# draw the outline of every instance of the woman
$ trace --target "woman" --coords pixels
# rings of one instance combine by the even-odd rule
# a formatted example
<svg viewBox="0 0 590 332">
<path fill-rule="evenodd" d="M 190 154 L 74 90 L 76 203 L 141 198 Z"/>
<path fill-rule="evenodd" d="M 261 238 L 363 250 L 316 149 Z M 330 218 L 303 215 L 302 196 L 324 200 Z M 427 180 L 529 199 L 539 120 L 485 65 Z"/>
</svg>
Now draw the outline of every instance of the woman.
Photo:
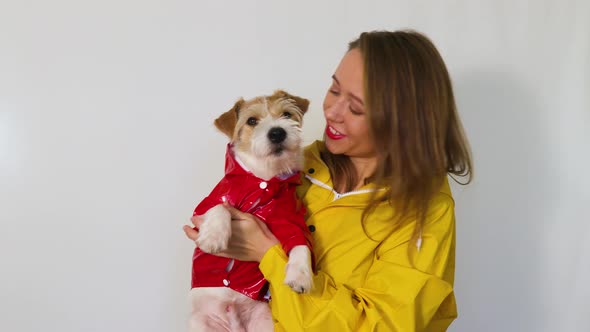
<svg viewBox="0 0 590 332">
<path fill-rule="evenodd" d="M 261 222 L 251 215 L 231 210 L 234 218 L 232 244 L 222 255 L 243 260 L 260 262 L 260 269 L 270 283 L 271 305 L 276 331 L 444 331 L 457 315 L 453 291 L 455 238 L 454 203 L 447 180 L 447 174 L 471 177 L 472 168 L 469 150 L 457 113 L 450 79 L 443 60 L 434 46 L 425 36 L 413 31 L 379 32 L 361 33 L 349 47 L 333 76 L 333 81 L 323 103 L 326 126 L 324 140 L 306 147 L 303 183 L 297 191 L 307 208 L 306 222 L 313 233 L 317 272 L 314 277 L 314 287 L 309 294 L 297 294 L 283 283 L 287 257 L 276 239 Z M 185 230 L 188 237 L 194 240 L 198 233 L 186 225 Z M 191 220 L 197 227 L 202 220 L 197 217 Z"/>
</svg>

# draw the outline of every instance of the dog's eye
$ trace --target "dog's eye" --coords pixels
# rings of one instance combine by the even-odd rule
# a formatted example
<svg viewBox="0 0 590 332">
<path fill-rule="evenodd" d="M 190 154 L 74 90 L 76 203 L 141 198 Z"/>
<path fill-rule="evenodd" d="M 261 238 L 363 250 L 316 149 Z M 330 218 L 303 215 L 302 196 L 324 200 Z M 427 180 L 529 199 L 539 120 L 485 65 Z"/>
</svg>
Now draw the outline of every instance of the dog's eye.
<svg viewBox="0 0 590 332">
<path fill-rule="evenodd" d="M 288 119 L 290 119 L 292 116 L 293 115 L 289 112 L 284 112 L 282 116 Z"/>
<path fill-rule="evenodd" d="M 250 117 L 249 119 L 248 117 L 247 124 L 251 126 L 256 126 L 258 123 L 258 119 L 257 119 L 254 117 Z"/>
</svg>

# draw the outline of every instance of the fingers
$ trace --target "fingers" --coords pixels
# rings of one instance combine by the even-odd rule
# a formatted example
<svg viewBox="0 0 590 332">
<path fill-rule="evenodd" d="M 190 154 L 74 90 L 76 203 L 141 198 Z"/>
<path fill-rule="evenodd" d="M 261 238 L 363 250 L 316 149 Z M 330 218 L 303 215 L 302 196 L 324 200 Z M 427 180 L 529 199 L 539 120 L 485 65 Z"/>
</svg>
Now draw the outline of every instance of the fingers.
<svg viewBox="0 0 590 332">
<path fill-rule="evenodd" d="M 194 241 L 197 239 L 199 234 L 198 231 L 187 225 L 185 225 L 184 224 L 183 229 L 185 233 L 188 238 Z"/>
<path fill-rule="evenodd" d="M 230 205 L 226 202 L 225 204 L 224 202 L 224 207 L 229 211 L 232 218 L 233 219 L 247 219 L 249 215 L 248 213 L 245 213 L 237 209 Z"/>
<path fill-rule="evenodd" d="M 198 228 L 200 227 L 204 220 L 202 216 L 200 215 L 195 215 L 190 218 L 192 219 L 190 219 L 193 225 Z"/>
</svg>

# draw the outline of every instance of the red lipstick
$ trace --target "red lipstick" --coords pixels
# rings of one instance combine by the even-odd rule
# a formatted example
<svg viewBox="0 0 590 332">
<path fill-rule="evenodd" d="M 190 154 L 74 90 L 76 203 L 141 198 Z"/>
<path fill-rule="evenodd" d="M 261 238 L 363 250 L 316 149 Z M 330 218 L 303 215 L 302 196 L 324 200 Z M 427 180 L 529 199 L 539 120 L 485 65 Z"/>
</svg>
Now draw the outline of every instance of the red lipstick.
<svg viewBox="0 0 590 332">
<path fill-rule="evenodd" d="M 343 138 L 347 136 L 343 134 L 342 134 L 337 131 L 332 127 L 328 125 L 327 124 L 325 131 L 326 136 L 333 140 L 338 140 Z"/>
</svg>

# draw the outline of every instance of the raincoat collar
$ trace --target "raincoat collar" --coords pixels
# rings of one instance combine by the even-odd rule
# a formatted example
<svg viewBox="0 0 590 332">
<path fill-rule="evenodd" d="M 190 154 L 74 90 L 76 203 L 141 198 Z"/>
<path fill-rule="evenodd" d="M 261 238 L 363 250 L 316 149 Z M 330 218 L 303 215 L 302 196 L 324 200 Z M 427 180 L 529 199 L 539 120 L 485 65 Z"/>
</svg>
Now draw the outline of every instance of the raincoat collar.
<svg viewBox="0 0 590 332">
<path fill-rule="evenodd" d="M 343 196 L 349 198 L 355 198 L 355 201 L 359 204 L 366 204 L 366 194 L 376 190 L 382 190 L 385 188 L 379 188 L 373 183 L 366 184 L 357 190 L 350 193 L 338 193 L 333 189 L 333 185 L 328 167 L 323 161 L 320 154 L 325 148 L 323 141 L 315 141 L 306 148 L 305 152 L 305 162 L 306 166 L 304 170 L 306 176 L 311 182 L 334 192 L 335 199 Z M 442 182 L 441 186 L 439 189 L 440 192 L 452 198 L 450 186 L 446 177 Z"/>
<path fill-rule="evenodd" d="M 305 159 L 306 168 L 304 169 L 305 177 L 313 183 L 333 192 L 334 196 L 334 200 L 344 197 L 356 197 L 359 204 L 365 205 L 367 197 L 366 194 L 370 194 L 375 191 L 385 190 L 383 188 L 379 188 L 373 183 L 369 183 L 353 191 L 345 193 L 338 193 L 333 188 L 333 184 L 328 167 L 321 158 L 320 154 L 325 148 L 323 141 L 316 141 L 306 148 Z"/>
</svg>

